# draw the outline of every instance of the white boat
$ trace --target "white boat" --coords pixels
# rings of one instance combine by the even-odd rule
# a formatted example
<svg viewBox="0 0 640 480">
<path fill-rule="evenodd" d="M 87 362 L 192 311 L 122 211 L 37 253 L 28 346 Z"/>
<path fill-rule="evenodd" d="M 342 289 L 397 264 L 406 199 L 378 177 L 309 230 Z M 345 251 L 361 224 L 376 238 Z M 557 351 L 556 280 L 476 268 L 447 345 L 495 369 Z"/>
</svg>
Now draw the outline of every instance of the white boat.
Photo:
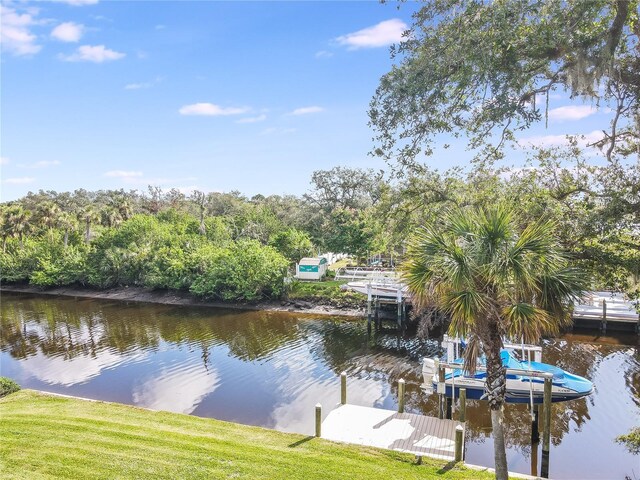
<svg viewBox="0 0 640 480">
<path fill-rule="evenodd" d="M 588 395 L 593 392 L 593 385 L 591 381 L 563 370 L 558 367 L 540 362 L 541 348 L 533 345 L 518 345 L 506 343 L 501 355 L 503 366 L 507 369 L 505 401 L 509 403 L 524 403 L 539 404 L 543 403 L 544 383 L 543 375 L 552 376 L 552 402 L 568 401 Z M 481 400 L 486 398 L 486 371 L 482 358 L 475 374 L 471 375 L 463 369 L 463 358 L 451 358 L 455 355 L 459 355 L 458 347 L 462 342 L 458 339 L 452 339 L 445 335 L 443 344 L 446 344 L 448 361 L 445 363 L 451 367 L 445 369 L 445 395 L 458 397 L 460 388 L 466 389 L 468 399 L 477 399 Z M 437 388 L 439 382 L 435 359 L 425 357 L 422 370 L 425 386 L 428 390 Z M 515 358 L 514 351 L 522 350 L 522 361 Z M 530 360 L 524 360 L 528 356 Z"/>
<path fill-rule="evenodd" d="M 567 372 L 555 366 L 537 362 L 521 362 L 514 357 L 512 352 L 503 349 L 501 353 L 503 365 L 507 370 L 505 402 L 510 403 L 528 403 L 539 404 L 543 403 L 544 379 L 534 374 L 552 374 L 552 402 L 560 402 L 576 399 L 591 394 L 593 390 L 593 383 L 582 377 Z M 482 400 L 486 398 L 486 371 L 477 371 L 474 375 L 470 375 L 462 369 L 463 359 L 457 359 L 452 363 L 461 365 L 459 369 L 451 369 L 445 376 L 445 394 L 450 397 L 454 394 L 459 398 L 461 387 L 466 389 L 468 399 Z M 423 364 L 424 383 L 431 382 L 433 387 L 437 388 L 438 380 L 434 360 L 425 358 Z"/>
</svg>

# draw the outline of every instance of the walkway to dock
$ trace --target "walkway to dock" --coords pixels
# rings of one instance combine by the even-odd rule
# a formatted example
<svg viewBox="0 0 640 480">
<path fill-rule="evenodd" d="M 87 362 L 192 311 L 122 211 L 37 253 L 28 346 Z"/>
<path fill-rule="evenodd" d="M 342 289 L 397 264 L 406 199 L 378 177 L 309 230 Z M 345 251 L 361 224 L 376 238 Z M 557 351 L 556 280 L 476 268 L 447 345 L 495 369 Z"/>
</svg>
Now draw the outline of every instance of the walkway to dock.
<svg viewBox="0 0 640 480">
<path fill-rule="evenodd" d="M 388 410 L 344 404 L 331 411 L 322 423 L 322 430 L 321 437 L 334 441 L 383 448 L 413 454 L 417 456 L 427 456 L 448 461 L 455 461 L 455 429 L 459 424 L 464 429 L 464 423 L 414 414 L 400 413 Z"/>
</svg>

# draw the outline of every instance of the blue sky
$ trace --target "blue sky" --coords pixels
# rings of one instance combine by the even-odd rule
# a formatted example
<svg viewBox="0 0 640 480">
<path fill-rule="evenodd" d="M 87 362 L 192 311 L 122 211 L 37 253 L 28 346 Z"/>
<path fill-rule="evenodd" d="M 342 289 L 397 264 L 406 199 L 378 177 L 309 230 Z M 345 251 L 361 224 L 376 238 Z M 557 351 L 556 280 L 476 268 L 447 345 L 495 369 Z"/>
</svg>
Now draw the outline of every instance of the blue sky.
<svg viewBox="0 0 640 480">
<path fill-rule="evenodd" d="M 300 194 L 308 190 L 312 171 L 338 166 L 384 168 L 384 163 L 367 155 L 373 145 L 367 117 L 367 107 L 381 76 L 390 69 L 389 45 L 400 40 L 401 33 L 410 23 L 414 4 L 381 4 L 377 2 L 145 2 L 76 0 L 48 2 L 2 1 L 1 163 L 3 202 L 40 189 L 62 191 L 78 189 L 145 189 L 149 183 L 167 189 L 218 191 L 240 190 L 243 194 Z M 525 133 L 537 143 L 558 144 L 565 133 L 594 135 L 608 114 L 590 104 L 575 104 L 559 94 L 552 98 L 549 129 L 540 126 Z M 460 145 L 430 161 L 440 169 L 466 163 L 471 156 Z"/>
</svg>

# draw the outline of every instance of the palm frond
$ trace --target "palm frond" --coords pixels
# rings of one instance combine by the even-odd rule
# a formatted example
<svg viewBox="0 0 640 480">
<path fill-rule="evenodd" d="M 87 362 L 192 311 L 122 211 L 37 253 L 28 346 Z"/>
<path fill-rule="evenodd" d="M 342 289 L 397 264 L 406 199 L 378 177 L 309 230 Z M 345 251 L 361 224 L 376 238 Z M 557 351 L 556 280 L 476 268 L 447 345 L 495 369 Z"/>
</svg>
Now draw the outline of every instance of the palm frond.
<svg viewBox="0 0 640 480">
<path fill-rule="evenodd" d="M 498 338 L 504 334 L 518 340 L 523 337 L 527 342 L 536 343 L 541 335 L 554 332 L 569 319 L 570 306 L 584 291 L 585 280 L 576 269 L 570 267 L 568 257 L 558 246 L 554 238 L 555 223 L 546 219 L 542 219 L 520 230 L 509 206 L 499 205 L 490 208 L 478 209 L 460 209 L 443 213 L 438 224 L 434 223 L 420 229 L 411 241 L 407 255 L 408 259 L 402 268 L 402 276 L 418 308 L 431 307 L 447 315 L 451 320 L 450 333 L 479 339 Z"/>
<path fill-rule="evenodd" d="M 464 370 L 473 376 L 476 372 L 476 367 L 480 356 L 482 352 L 482 344 L 479 338 L 475 335 L 468 336 L 468 341 L 463 355 L 464 361 Z"/>
<path fill-rule="evenodd" d="M 474 327 L 478 318 L 480 318 L 487 310 L 488 304 L 486 299 L 483 294 L 477 291 L 448 291 L 444 290 L 440 296 L 442 310 L 450 316 L 451 320 L 451 324 L 449 330 L 454 336 L 466 336 Z"/>
<path fill-rule="evenodd" d="M 570 322 L 570 307 L 583 296 L 586 289 L 587 279 L 581 271 L 574 267 L 567 266 L 554 272 L 547 272 L 541 275 L 538 279 L 538 289 L 539 293 L 536 299 L 536 303 L 543 309 L 556 318 L 562 324 L 566 324 Z"/>
<path fill-rule="evenodd" d="M 540 337 L 545 334 L 557 333 L 558 329 L 558 325 L 547 311 L 532 304 L 523 302 L 505 307 L 502 312 L 502 316 L 507 328 L 507 335 L 512 339 L 516 341 L 522 339 L 526 343 L 537 343 Z"/>
</svg>

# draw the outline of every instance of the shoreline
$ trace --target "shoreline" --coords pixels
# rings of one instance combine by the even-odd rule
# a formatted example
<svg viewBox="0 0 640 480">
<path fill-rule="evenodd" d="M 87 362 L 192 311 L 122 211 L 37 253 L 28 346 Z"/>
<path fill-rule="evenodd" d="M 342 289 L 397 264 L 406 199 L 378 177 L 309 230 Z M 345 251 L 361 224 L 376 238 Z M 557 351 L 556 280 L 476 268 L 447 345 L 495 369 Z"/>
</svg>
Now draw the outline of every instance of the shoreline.
<svg viewBox="0 0 640 480">
<path fill-rule="evenodd" d="M 202 300 L 187 292 L 168 290 L 149 290 L 142 287 L 118 287 L 101 290 L 77 286 L 43 288 L 30 285 L 11 285 L 1 284 L 0 293 L 6 292 L 58 296 L 62 296 L 133 302 L 226 309 L 296 313 L 319 315 L 354 317 L 366 318 L 366 310 L 355 308 L 342 308 L 305 301 L 288 300 L 276 301 L 266 301 L 253 304 L 231 303 Z"/>
</svg>

